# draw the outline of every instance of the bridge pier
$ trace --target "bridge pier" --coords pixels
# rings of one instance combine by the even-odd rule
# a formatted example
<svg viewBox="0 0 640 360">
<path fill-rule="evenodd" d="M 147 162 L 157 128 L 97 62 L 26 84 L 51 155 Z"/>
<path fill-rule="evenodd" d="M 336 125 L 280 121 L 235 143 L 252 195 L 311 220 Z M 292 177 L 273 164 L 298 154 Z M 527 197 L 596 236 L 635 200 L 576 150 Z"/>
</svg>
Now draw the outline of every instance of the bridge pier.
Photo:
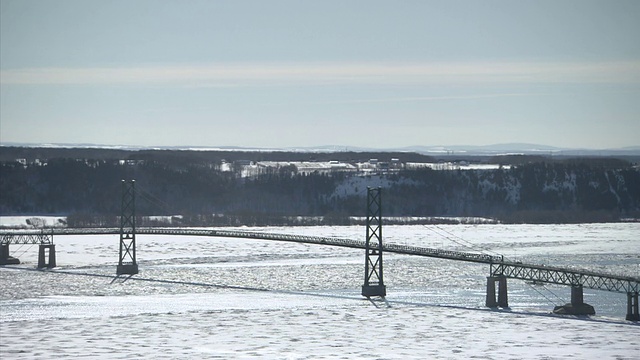
<svg viewBox="0 0 640 360">
<path fill-rule="evenodd" d="M 627 292 L 628 301 L 628 305 L 627 310 L 626 320 L 631 321 L 640 321 L 639 300 L 639 292 Z"/>
<path fill-rule="evenodd" d="M 508 303 L 507 280 L 506 276 L 488 276 L 487 279 L 487 287 L 486 306 L 492 308 L 498 307 L 507 308 L 509 307 Z M 498 284 L 498 298 L 496 302 L 496 296 L 495 287 L 496 281 Z"/>
<path fill-rule="evenodd" d="M 595 311 L 594 307 L 584 302 L 583 287 L 582 285 L 571 285 L 571 303 L 566 304 L 561 306 L 556 306 L 552 312 L 556 314 L 569 315 L 595 315 Z"/>
<path fill-rule="evenodd" d="M 572 286 L 571 289 L 571 304 L 575 306 L 584 304 L 584 301 L 583 288 L 580 284 L 580 286 Z"/>
<path fill-rule="evenodd" d="M 56 261 L 55 244 L 39 244 L 39 248 L 38 269 L 47 268 L 52 268 L 56 267 Z M 47 259 L 47 249 L 48 251 L 48 262 Z"/>
<path fill-rule="evenodd" d="M 19 259 L 10 256 L 9 253 L 9 244 L 7 243 L 2 243 L 4 244 L 0 244 L 0 265 L 13 265 L 20 264 L 20 263 Z"/>
</svg>

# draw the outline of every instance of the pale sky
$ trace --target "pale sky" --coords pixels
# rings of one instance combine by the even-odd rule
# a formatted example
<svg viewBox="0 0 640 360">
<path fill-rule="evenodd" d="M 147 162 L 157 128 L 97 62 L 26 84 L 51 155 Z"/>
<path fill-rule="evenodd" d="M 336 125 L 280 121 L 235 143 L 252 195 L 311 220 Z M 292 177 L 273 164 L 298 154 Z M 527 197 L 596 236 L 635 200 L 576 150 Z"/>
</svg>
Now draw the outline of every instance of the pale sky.
<svg viewBox="0 0 640 360">
<path fill-rule="evenodd" d="M 179 146 L 307 147 L 330 145 L 387 148 L 411 146 L 484 145 L 504 143 L 532 143 L 562 147 L 601 149 L 640 145 L 640 0 L 462 1 L 266 1 L 62 0 L 56 1 L 0 0 L 0 143 L 89 143 L 110 145 Z"/>
</svg>

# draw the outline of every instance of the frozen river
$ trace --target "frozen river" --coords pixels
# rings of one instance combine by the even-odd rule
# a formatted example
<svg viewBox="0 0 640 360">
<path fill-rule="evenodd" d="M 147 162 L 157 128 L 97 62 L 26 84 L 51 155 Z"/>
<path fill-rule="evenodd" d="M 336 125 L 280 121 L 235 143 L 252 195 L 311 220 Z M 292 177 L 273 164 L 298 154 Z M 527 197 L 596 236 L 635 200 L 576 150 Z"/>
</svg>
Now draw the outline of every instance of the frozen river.
<svg viewBox="0 0 640 360">
<path fill-rule="evenodd" d="M 57 268 L 50 271 L 33 271 L 37 262 L 37 247 L 12 245 L 11 254 L 20 258 L 24 264 L 0 268 L 0 357 L 10 359 L 78 357 L 123 358 L 272 358 L 276 359 L 357 358 L 463 358 L 562 359 L 567 358 L 636 359 L 640 351 L 640 325 L 625 321 L 627 295 L 585 289 L 585 301 L 595 307 L 597 315 L 587 318 L 563 317 L 549 314 L 553 307 L 570 301 L 569 287 L 533 285 L 517 280 L 509 279 L 509 310 L 491 310 L 484 307 L 488 266 L 405 255 L 385 254 L 386 300 L 368 301 L 359 295 L 364 276 L 364 250 L 257 240 L 139 235 L 136 243 L 140 273 L 130 278 L 115 276 L 119 236 L 103 235 L 99 236 L 56 236 Z M 560 266 L 572 266 L 623 275 L 640 276 L 640 223 L 549 225 L 480 225 L 384 226 L 384 242 L 500 254 L 510 259 Z M 244 230 L 364 239 L 364 227 L 269 227 Z"/>
</svg>

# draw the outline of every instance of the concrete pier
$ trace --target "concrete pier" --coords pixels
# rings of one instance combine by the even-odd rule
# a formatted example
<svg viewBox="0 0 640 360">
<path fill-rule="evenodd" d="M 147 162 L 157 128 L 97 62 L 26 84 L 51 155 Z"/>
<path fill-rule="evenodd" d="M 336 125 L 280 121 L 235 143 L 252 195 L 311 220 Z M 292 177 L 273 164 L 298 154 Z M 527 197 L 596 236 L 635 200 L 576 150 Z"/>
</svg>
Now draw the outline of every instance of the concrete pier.
<svg viewBox="0 0 640 360">
<path fill-rule="evenodd" d="M 627 310 L 626 320 L 631 321 L 640 321 L 639 300 L 639 292 L 627 292 L 628 301 L 628 305 Z"/>
<path fill-rule="evenodd" d="M 498 306 L 497 305 L 495 293 L 495 277 L 487 277 L 487 282 L 486 303 L 486 307 L 494 308 Z"/>
<path fill-rule="evenodd" d="M 583 286 L 572 286 L 571 289 L 571 304 L 576 305 L 580 305 L 584 304 Z"/>
<path fill-rule="evenodd" d="M 509 307 L 508 302 L 507 279 L 506 277 L 499 277 L 498 282 L 498 306 L 503 308 L 507 308 Z"/>
<path fill-rule="evenodd" d="M 134 263 L 130 264 L 121 264 L 117 265 L 117 272 L 116 270 L 117 275 L 133 275 L 138 274 L 139 270 L 138 269 L 138 265 Z"/>
<path fill-rule="evenodd" d="M 56 261 L 55 244 L 40 244 L 39 248 L 38 269 L 47 268 L 52 268 L 56 267 Z M 47 249 L 48 251 L 48 257 L 47 254 Z"/>
<path fill-rule="evenodd" d="M 503 276 L 499 276 L 495 277 L 489 276 L 491 277 L 487 277 L 487 287 L 486 306 L 492 308 L 498 307 L 507 308 L 509 307 L 508 302 L 507 278 Z M 495 287 L 496 281 L 498 284 L 498 297 L 496 302 L 496 296 Z"/>
<path fill-rule="evenodd" d="M 8 243 L 6 244 L 0 244 L 0 265 L 15 265 L 20 264 L 20 260 L 9 255 L 9 245 Z"/>
<path fill-rule="evenodd" d="M 374 296 L 385 297 L 386 295 L 386 286 L 384 285 L 363 285 L 362 288 L 362 296 L 369 297 L 376 297 Z"/>
<path fill-rule="evenodd" d="M 556 306 L 552 312 L 556 314 L 569 315 L 595 315 L 595 311 L 594 307 L 588 304 L 584 303 L 583 286 L 578 285 L 571 287 L 571 303 L 566 304 L 561 306 Z"/>
</svg>

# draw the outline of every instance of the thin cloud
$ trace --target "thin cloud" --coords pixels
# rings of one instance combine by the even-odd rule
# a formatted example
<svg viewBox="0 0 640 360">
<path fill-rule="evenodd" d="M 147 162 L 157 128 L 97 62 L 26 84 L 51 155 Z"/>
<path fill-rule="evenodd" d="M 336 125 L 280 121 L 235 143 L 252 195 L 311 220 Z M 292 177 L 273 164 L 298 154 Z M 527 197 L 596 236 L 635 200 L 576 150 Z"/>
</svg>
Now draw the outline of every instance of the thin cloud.
<svg viewBox="0 0 640 360">
<path fill-rule="evenodd" d="M 299 85 L 347 84 L 437 84 L 520 83 L 640 83 L 640 61 L 632 62 L 530 63 L 434 63 L 410 64 L 343 63 L 321 64 L 230 64 L 147 66 L 123 67 L 60 68 L 33 68 L 0 70 L 0 83 L 4 85 L 172 85 L 197 87 Z"/>
<path fill-rule="evenodd" d="M 547 94 L 533 93 L 496 93 L 492 94 L 459 95 L 443 96 L 435 96 L 413 97 L 384 98 L 370 99 L 361 99 L 327 102 L 325 103 L 338 104 L 347 104 L 370 103 L 385 103 L 408 102 L 438 101 L 455 100 L 469 100 L 493 98 L 514 97 L 544 95 Z"/>
</svg>

